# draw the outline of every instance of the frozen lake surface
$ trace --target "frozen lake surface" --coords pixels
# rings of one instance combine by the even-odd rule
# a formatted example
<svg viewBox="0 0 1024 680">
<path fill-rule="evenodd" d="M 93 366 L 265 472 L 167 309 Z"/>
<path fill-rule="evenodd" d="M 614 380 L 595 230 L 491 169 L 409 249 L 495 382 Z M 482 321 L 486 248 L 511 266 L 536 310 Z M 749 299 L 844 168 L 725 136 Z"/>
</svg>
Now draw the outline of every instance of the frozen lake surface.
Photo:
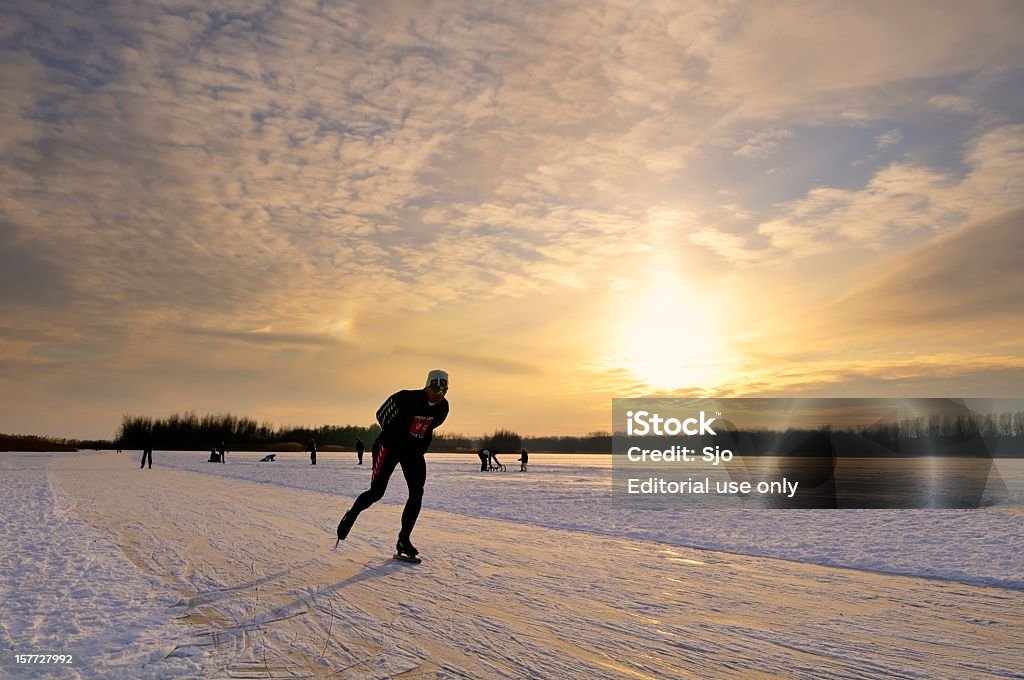
<svg viewBox="0 0 1024 680">
<path fill-rule="evenodd" d="M 428 457 L 428 474 L 423 507 L 475 517 L 744 554 L 767 556 L 819 564 L 1024 588 L 1024 521 L 1024 459 L 985 461 L 994 465 L 993 485 L 1000 487 L 1000 502 L 979 512 L 955 510 L 845 510 L 841 511 L 728 508 L 706 510 L 669 506 L 654 511 L 623 507 L 613 499 L 610 455 L 531 454 L 529 471 L 521 474 L 513 456 L 503 456 L 508 471 L 481 473 L 476 455 L 430 453 Z M 319 453 L 317 466 L 311 466 L 305 454 L 279 454 L 274 464 L 256 462 L 264 454 L 230 453 L 227 465 L 208 464 L 204 453 L 160 453 L 160 465 L 291 488 L 313 490 L 351 500 L 369 485 L 369 454 L 358 467 L 353 453 Z M 398 470 L 382 503 L 404 505 L 407 494 Z M 349 503 L 339 500 L 335 508 L 339 517 Z"/>
<path fill-rule="evenodd" d="M 758 673 L 788 677 L 1021 677 L 1024 642 L 1024 516 L 1019 497 L 1021 461 L 996 461 L 1008 495 L 981 510 L 627 510 L 612 502 L 609 457 L 531 455 L 530 471 L 522 474 L 509 456 L 507 472 L 481 473 L 475 456 L 429 454 L 425 504 L 413 539 L 425 557 L 421 566 L 390 561 L 405 489 L 399 472 L 381 503 L 366 512 L 338 551 L 331 550 L 335 524 L 352 499 L 369 484 L 369 465 L 356 466 L 354 454 L 321 453 L 316 467 L 302 454 L 278 454 L 276 463 L 257 463 L 262 454 L 230 452 L 227 465 L 208 464 L 204 453 L 154 452 L 155 468 L 139 470 L 137 453 L 0 454 L 6 529 L 0 542 L 0 650 L 27 653 L 74 651 L 82 665 L 58 671 L 18 669 L 18 677 L 355 677 L 747 677 Z"/>
</svg>

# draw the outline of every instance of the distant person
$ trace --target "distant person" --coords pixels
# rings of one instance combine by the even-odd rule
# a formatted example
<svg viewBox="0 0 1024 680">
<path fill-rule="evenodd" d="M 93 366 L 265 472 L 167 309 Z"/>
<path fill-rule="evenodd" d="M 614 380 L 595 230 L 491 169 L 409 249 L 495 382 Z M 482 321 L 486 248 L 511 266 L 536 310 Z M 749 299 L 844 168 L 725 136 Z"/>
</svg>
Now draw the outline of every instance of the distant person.
<svg viewBox="0 0 1024 680">
<path fill-rule="evenodd" d="M 308 447 L 310 454 L 311 462 L 312 466 L 317 464 L 317 449 L 315 441 L 312 437 L 309 441 Z"/>
<path fill-rule="evenodd" d="M 226 463 L 226 455 L 227 451 L 225 442 L 222 441 L 219 448 L 220 462 L 222 463 Z"/>
<path fill-rule="evenodd" d="M 408 487 L 409 495 L 402 515 L 401 528 L 396 546 L 396 557 L 416 558 L 418 551 L 411 543 L 410 537 L 420 510 L 426 474 L 425 454 L 431 443 L 434 430 L 446 421 L 449 411 L 449 404 L 445 397 L 449 387 L 448 374 L 441 370 L 433 370 L 428 373 L 425 387 L 420 390 L 402 390 L 391 395 L 377 411 L 376 417 L 382 429 L 379 439 L 379 453 L 373 469 L 370 488 L 361 494 L 342 518 L 337 527 L 338 542 L 346 538 L 360 513 L 382 498 L 395 467 L 400 464 Z"/>
<path fill-rule="evenodd" d="M 214 449 L 212 449 L 210 455 L 208 462 L 218 463 L 221 461 L 221 457 L 219 453 Z"/>
<path fill-rule="evenodd" d="M 358 461 L 358 465 L 363 465 L 364 444 L 361 439 L 357 437 L 355 445 L 357 456 Z"/>
<path fill-rule="evenodd" d="M 491 468 L 500 468 L 501 464 L 497 457 L 498 452 L 495 448 L 490 451 L 490 456 Z"/>
<path fill-rule="evenodd" d="M 490 453 L 488 449 L 480 449 L 478 452 L 478 456 L 481 462 L 481 471 L 487 471 L 489 461 Z"/>
<path fill-rule="evenodd" d="M 524 447 L 521 451 L 521 456 L 518 460 L 521 464 L 520 471 L 527 472 L 528 458 L 529 458 L 527 450 Z"/>
<path fill-rule="evenodd" d="M 148 465 L 149 469 L 153 468 L 152 467 L 152 443 L 145 443 L 141 462 L 140 469 L 144 468 Z"/>
</svg>

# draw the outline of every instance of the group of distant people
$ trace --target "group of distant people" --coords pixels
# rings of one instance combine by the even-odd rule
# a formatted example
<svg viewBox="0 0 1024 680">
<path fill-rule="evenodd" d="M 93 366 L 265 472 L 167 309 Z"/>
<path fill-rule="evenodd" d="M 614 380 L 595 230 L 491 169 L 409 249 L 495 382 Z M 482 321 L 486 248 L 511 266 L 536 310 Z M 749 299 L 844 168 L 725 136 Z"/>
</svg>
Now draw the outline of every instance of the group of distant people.
<svg viewBox="0 0 1024 680">
<path fill-rule="evenodd" d="M 497 458 L 498 451 L 494 449 L 483 448 L 478 451 L 478 456 L 481 462 L 481 471 L 484 472 L 497 469 L 504 470 L 504 467 Z M 521 463 L 520 471 L 524 472 L 527 471 L 528 459 L 528 453 L 525 448 L 521 450 L 521 457 L 516 461 Z"/>
<path fill-rule="evenodd" d="M 226 444 L 222 441 L 219 447 L 212 449 L 208 461 L 209 462 L 226 464 Z"/>
<path fill-rule="evenodd" d="M 355 449 L 357 456 L 358 465 L 362 466 L 365 448 L 365 443 L 357 436 L 355 444 Z M 306 449 L 309 451 L 312 465 L 317 465 L 317 446 L 315 440 L 311 438 L 308 443 Z M 372 444 L 372 456 L 375 465 L 379 444 L 379 438 Z"/>
<path fill-rule="evenodd" d="M 218 447 L 212 448 L 207 462 L 218 463 L 225 463 L 227 450 L 224 442 Z M 144 444 L 141 462 L 140 469 L 147 468 L 152 469 L 152 461 L 153 447 L 148 438 Z M 122 451 L 118 448 L 118 452 Z"/>
<path fill-rule="evenodd" d="M 220 446 L 212 449 L 207 462 L 226 464 L 227 448 L 225 442 L 221 442 Z M 144 446 L 140 468 L 152 467 L 152 445 L 147 442 Z M 309 452 L 312 466 L 317 464 L 317 446 L 314 439 L 310 439 L 306 448 Z M 358 437 L 355 446 L 359 465 L 363 464 L 364 444 Z M 372 452 L 373 460 L 375 464 L 379 446 L 379 439 L 374 441 Z M 265 456 L 260 462 L 273 462 L 276 454 Z"/>
</svg>

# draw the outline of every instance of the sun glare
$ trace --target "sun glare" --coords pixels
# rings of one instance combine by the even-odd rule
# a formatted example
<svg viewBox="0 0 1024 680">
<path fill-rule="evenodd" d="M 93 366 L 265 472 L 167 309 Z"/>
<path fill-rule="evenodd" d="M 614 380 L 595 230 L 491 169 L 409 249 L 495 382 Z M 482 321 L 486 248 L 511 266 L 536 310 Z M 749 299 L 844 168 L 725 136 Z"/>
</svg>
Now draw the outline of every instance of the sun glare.
<svg viewBox="0 0 1024 680">
<path fill-rule="evenodd" d="M 700 390 L 713 389 L 722 377 L 723 359 L 726 349 L 717 331 L 714 311 L 707 302 L 687 287 L 673 274 L 656 274 L 636 306 L 620 318 L 623 364 L 637 379 L 656 389 L 674 389 L 689 388 Z"/>
</svg>

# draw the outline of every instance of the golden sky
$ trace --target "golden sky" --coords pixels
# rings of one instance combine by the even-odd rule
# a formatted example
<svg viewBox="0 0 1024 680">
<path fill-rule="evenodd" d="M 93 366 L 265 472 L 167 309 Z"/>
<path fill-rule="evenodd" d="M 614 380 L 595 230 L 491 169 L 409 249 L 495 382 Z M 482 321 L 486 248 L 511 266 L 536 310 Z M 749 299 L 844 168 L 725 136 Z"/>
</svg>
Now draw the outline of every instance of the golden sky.
<svg viewBox="0 0 1024 680">
<path fill-rule="evenodd" d="M 646 395 L 773 396 L 1019 396 L 1024 370 L 1024 4 L 1018 2 L 475 2 L 125 1 L 68 3 L 8 0 L 0 12 L 0 432 L 109 438 L 125 413 L 162 416 L 187 410 L 244 415 L 279 425 L 370 424 L 379 402 L 396 389 L 419 387 L 432 367 L 450 371 L 452 412 L 446 431 L 475 435 L 504 426 L 526 434 L 578 434 L 611 428 L 611 398 Z"/>
</svg>

